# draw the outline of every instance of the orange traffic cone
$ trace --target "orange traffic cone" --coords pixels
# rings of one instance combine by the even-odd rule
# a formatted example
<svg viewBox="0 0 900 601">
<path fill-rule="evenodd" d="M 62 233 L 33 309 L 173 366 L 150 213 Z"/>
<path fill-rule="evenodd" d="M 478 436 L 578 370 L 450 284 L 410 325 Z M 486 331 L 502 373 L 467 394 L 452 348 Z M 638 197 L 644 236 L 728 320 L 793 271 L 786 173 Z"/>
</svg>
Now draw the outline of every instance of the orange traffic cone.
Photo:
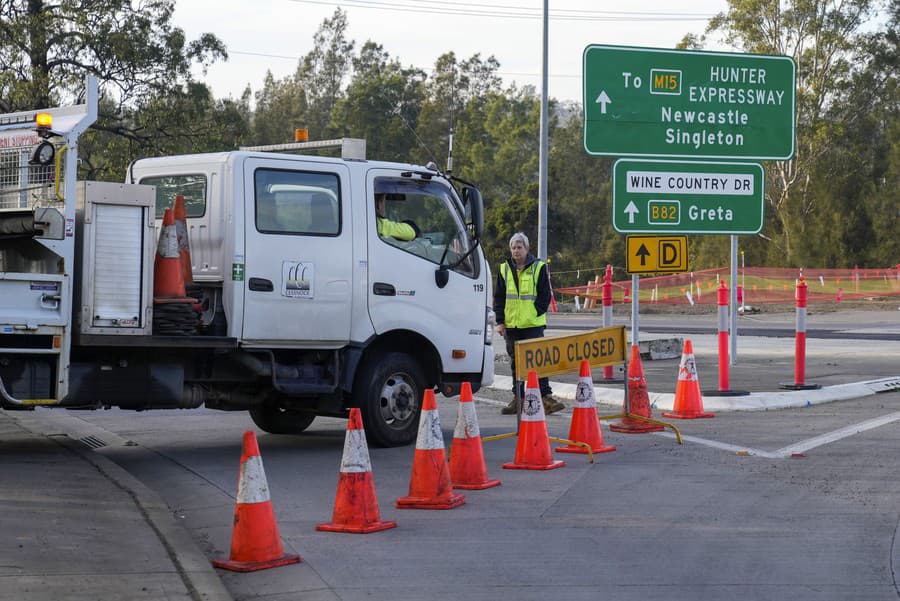
<svg viewBox="0 0 900 601">
<path fill-rule="evenodd" d="M 408 496 L 397 498 L 396 508 L 441 509 L 452 509 L 465 503 L 465 496 L 452 491 L 451 483 L 436 403 L 433 390 L 427 389 L 424 395 Z"/>
<path fill-rule="evenodd" d="M 611 452 L 615 450 L 616 446 L 605 446 L 599 426 L 590 365 L 587 360 L 582 360 L 580 366 L 579 381 L 576 388 L 575 403 L 568 438 L 573 441 L 586 443 L 590 446 L 593 453 Z M 563 447 L 557 447 L 556 451 L 561 452 L 587 454 L 587 450 L 577 445 L 568 445 Z"/>
<path fill-rule="evenodd" d="M 564 466 L 566 462 L 553 460 L 550 445 L 544 410 L 537 376 L 535 370 L 529 370 L 525 388 L 520 427 L 514 461 L 501 465 L 505 469 L 545 470 L 558 468 Z"/>
<path fill-rule="evenodd" d="M 684 344 L 683 352 L 679 368 L 678 378 L 672 412 L 663 413 L 664 417 L 683 419 L 713 418 L 714 414 L 704 412 L 701 392 L 691 340 L 687 339 Z"/>
<path fill-rule="evenodd" d="M 212 564 L 216 567 L 239 572 L 248 572 L 301 562 L 300 555 L 284 553 L 273 509 L 256 438 L 253 431 L 246 431 L 243 436 L 243 445 L 236 501 L 230 558 L 226 560 L 213 560 Z"/>
<path fill-rule="evenodd" d="M 192 271 L 192 263 L 186 217 L 186 212 L 184 202 L 184 196 L 179 194 L 175 196 L 173 209 L 175 222 L 176 235 L 179 251 L 179 255 L 185 287 L 193 284 Z"/>
<path fill-rule="evenodd" d="M 176 299 L 182 299 L 186 297 L 184 281 L 173 211 L 169 209 L 165 209 L 154 265 L 154 298 Z"/>
<path fill-rule="evenodd" d="M 368 533 L 396 527 L 396 521 L 381 521 L 375 489 L 366 439 L 359 408 L 351 408 L 346 434 L 332 522 L 317 525 L 316 530 L 333 532 Z"/>
<path fill-rule="evenodd" d="M 451 448 L 450 459 L 450 477 L 454 489 L 481 490 L 500 485 L 500 480 L 488 478 L 481 437 L 471 391 L 471 385 L 467 382 L 462 382 L 458 407 L 458 415 Z"/>
<path fill-rule="evenodd" d="M 612 431 L 624 433 L 641 433 L 662 431 L 664 426 L 630 418 L 629 415 L 647 418 L 652 418 L 652 416 L 647 388 L 640 357 L 639 345 L 632 345 L 631 359 L 628 366 L 628 402 L 625 416 L 620 422 L 609 425 Z"/>
</svg>

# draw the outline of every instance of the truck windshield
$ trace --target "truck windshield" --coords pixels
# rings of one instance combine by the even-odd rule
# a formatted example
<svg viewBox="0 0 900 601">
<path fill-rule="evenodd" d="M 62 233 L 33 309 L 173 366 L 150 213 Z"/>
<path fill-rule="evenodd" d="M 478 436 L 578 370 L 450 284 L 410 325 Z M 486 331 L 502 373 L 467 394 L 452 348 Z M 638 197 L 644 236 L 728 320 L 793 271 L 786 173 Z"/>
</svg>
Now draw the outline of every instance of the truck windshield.
<svg viewBox="0 0 900 601">
<path fill-rule="evenodd" d="M 467 234 L 459 212 L 460 203 L 449 186 L 440 181 L 382 177 L 376 179 L 373 194 L 384 199 L 384 218 L 397 222 L 407 222 L 415 226 L 417 236 L 412 240 L 399 240 L 389 237 L 382 238 L 385 242 L 437 264 L 453 265 L 455 271 L 470 277 L 478 277 L 477 263 L 470 254 L 466 259 L 457 265 L 458 260 L 469 251 L 472 242 Z"/>
</svg>

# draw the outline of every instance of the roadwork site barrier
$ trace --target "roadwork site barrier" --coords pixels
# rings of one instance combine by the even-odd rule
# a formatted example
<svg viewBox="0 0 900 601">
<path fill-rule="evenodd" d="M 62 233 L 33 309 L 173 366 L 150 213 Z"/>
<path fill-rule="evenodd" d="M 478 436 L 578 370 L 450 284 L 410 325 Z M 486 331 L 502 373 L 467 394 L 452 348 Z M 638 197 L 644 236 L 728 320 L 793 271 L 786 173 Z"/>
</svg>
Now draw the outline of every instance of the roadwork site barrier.
<svg viewBox="0 0 900 601">
<path fill-rule="evenodd" d="M 900 264 L 888 268 L 874 269 L 852 268 L 848 269 L 770 268 L 753 267 L 739 268 L 737 285 L 742 289 L 742 306 L 769 303 L 793 303 L 795 299 L 795 287 L 798 280 L 803 279 L 809 283 L 807 302 L 836 302 L 900 296 Z M 713 305 L 717 303 L 716 291 L 721 280 L 729 275 L 728 267 L 652 277 L 641 278 L 640 303 L 679 305 Z M 603 291 L 598 277 L 598 282 L 585 285 L 554 288 L 556 293 L 578 297 L 586 310 L 592 308 L 594 302 L 603 298 Z M 630 302 L 632 296 L 630 279 L 612 283 L 613 303 Z"/>
<path fill-rule="evenodd" d="M 515 364 L 522 373 L 535 373 L 536 377 L 547 377 L 580 371 L 582 362 L 586 361 L 591 368 L 595 368 L 626 363 L 626 344 L 625 326 L 613 326 L 576 334 L 560 335 L 517 341 L 515 347 Z M 623 413 L 597 418 L 603 420 L 623 418 L 624 429 L 619 431 L 631 432 L 660 430 L 666 427 L 673 429 L 680 444 L 681 434 L 675 426 L 655 420 L 649 415 L 649 402 L 647 402 L 647 414 L 634 412 L 630 405 L 635 383 L 630 376 L 624 394 Z M 519 386 L 517 381 L 514 386 L 518 404 L 519 428 L 516 432 L 485 437 L 486 442 L 520 435 L 523 403 L 518 397 Z M 587 448 L 589 461 L 593 462 L 593 448 L 584 442 L 549 437 L 552 441 L 576 447 L 580 445 Z M 632 350 L 632 364 L 629 368 L 629 376 L 632 368 L 641 368 L 640 380 L 643 380 L 639 348 L 635 345 Z M 657 424 L 652 428 L 636 428 L 634 422 Z M 643 398 L 647 395 L 645 381 L 643 387 Z M 613 424 L 612 429 L 622 425 Z"/>
</svg>

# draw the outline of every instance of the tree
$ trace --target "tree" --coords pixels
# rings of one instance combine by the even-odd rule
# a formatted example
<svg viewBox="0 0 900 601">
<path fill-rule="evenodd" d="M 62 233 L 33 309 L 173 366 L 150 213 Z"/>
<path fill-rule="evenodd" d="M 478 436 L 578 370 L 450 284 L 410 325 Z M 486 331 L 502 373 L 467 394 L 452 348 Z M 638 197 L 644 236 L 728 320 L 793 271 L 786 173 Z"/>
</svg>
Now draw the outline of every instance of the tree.
<svg viewBox="0 0 900 601">
<path fill-rule="evenodd" d="M 266 72 L 262 89 L 255 94 L 255 110 L 252 121 L 253 125 L 254 143 L 260 145 L 290 142 L 293 130 L 306 126 L 307 100 L 303 88 L 294 76 L 275 81 L 271 71 Z"/>
<path fill-rule="evenodd" d="M 602 274 L 602 269 L 607 263 L 620 264 L 624 254 L 624 237 L 613 230 L 611 223 L 611 160 L 589 155 L 585 152 L 583 144 L 583 112 L 580 105 L 565 105 L 553 111 L 559 117 L 552 121 L 551 138 L 548 159 L 548 252 L 552 261 L 554 286 L 565 286 L 582 284 L 596 273 Z"/>
<path fill-rule="evenodd" d="M 501 80 L 497 73 L 500 64 L 493 56 L 483 59 L 478 53 L 460 63 L 452 51 L 440 56 L 436 61 L 430 78 L 426 84 L 426 98 L 421 112 L 418 133 L 429 151 L 421 154 L 420 158 L 426 158 L 444 166 L 434 155 L 447 156 L 450 145 L 450 132 L 454 133 L 454 173 L 466 168 L 467 151 L 475 142 L 484 138 L 484 131 L 479 126 L 485 121 L 485 106 L 489 98 L 501 92 Z M 461 131 L 465 131 L 466 135 L 461 137 Z"/>
<path fill-rule="evenodd" d="M 404 68 L 379 45 L 370 41 L 365 43 L 353 63 L 354 76 L 347 89 L 344 97 L 336 106 L 333 127 L 344 135 L 367 139 L 367 154 L 382 160 L 409 161 L 412 150 L 416 147 L 415 126 L 423 102 L 425 73 L 416 68 Z"/>
<path fill-rule="evenodd" d="M 136 5 L 128 0 L 6 0 L 0 4 L 0 112 L 44 108 L 78 98 L 87 74 L 95 75 L 104 86 L 106 93 L 123 106 L 135 99 L 158 93 L 191 79 L 191 68 L 194 63 L 205 65 L 220 58 L 227 58 L 224 46 L 213 34 L 204 34 L 197 40 L 188 43 L 183 31 L 171 25 L 175 0 L 146 0 Z"/>
<path fill-rule="evenodd" d="M 324 139 L 330 136 L 330 127 L 333 111 L 338 102 L 343 96 L 344 81 L 349 77 L 355 41 L 345 39 L 348 23 L 346 14 L 338 7 L 330 19 L 325 19 L 313 37 L 314 47 L 302 60 L 297 70 L 296 79 L 304 93 L 308 104 L 306 116 L 311 138 Z"/>
<path fill-rule="evenodd" d="M 749 53 L 790 55 L 797 63 L 797 151 L 792 160 L 767 164 L 766 199 L 774 217 L 772 239 L 776 235 L 781 239 L 769 249 L 768 259 L 796 262 L 798 258 L 797 242 L 802 238 L 807 221 L 817 202 L 810 187 L 813 166 L 828 146 L 828 140 L 840 130 L 840 124 L 827 119 L 827 112 L 841 83 L 850 71 L 853 51 L 858 47 L 860 27 L 867 21 L 877 0 L 728 0 L 728 9 L 711 20 L 706 32 L 722 32 L 726 42 Z"/>
</svg>

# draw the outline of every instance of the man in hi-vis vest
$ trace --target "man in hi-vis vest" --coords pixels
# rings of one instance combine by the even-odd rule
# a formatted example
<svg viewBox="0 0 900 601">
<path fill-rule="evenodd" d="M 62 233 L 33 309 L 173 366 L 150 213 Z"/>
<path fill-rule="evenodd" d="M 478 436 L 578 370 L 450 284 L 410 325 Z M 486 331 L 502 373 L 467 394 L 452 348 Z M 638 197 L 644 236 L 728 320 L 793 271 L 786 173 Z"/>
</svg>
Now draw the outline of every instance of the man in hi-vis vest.
<svg viewBox="0 0 900 601">
<path fill-rule="evenodd" d="M 505 338 L 507 352 L 510 358 L 513 380 L 513 400 L 501 410 L 502 414 L 517 414 L 515 388 L 519 381 L 519 398 L 524 396 L 522 382 L 524 374 L 516 374 L 515 355 L 515 341 L 543 337 L 546 324 L 546 313 L 552 299 L 548 272 L 545 263 L 529 253 L 529 240 L 524 233 L 518 232 L 511 237 L 509 243 L 511 258 L 500 265 L 494 290 L 493 308 L 496 315 L 497 333 Z M 549 414 L 564 409 L 565 405 L 554 398 L 547 378 L 540 378 L 539 382 L 545 413 Z"/>
</svg>

